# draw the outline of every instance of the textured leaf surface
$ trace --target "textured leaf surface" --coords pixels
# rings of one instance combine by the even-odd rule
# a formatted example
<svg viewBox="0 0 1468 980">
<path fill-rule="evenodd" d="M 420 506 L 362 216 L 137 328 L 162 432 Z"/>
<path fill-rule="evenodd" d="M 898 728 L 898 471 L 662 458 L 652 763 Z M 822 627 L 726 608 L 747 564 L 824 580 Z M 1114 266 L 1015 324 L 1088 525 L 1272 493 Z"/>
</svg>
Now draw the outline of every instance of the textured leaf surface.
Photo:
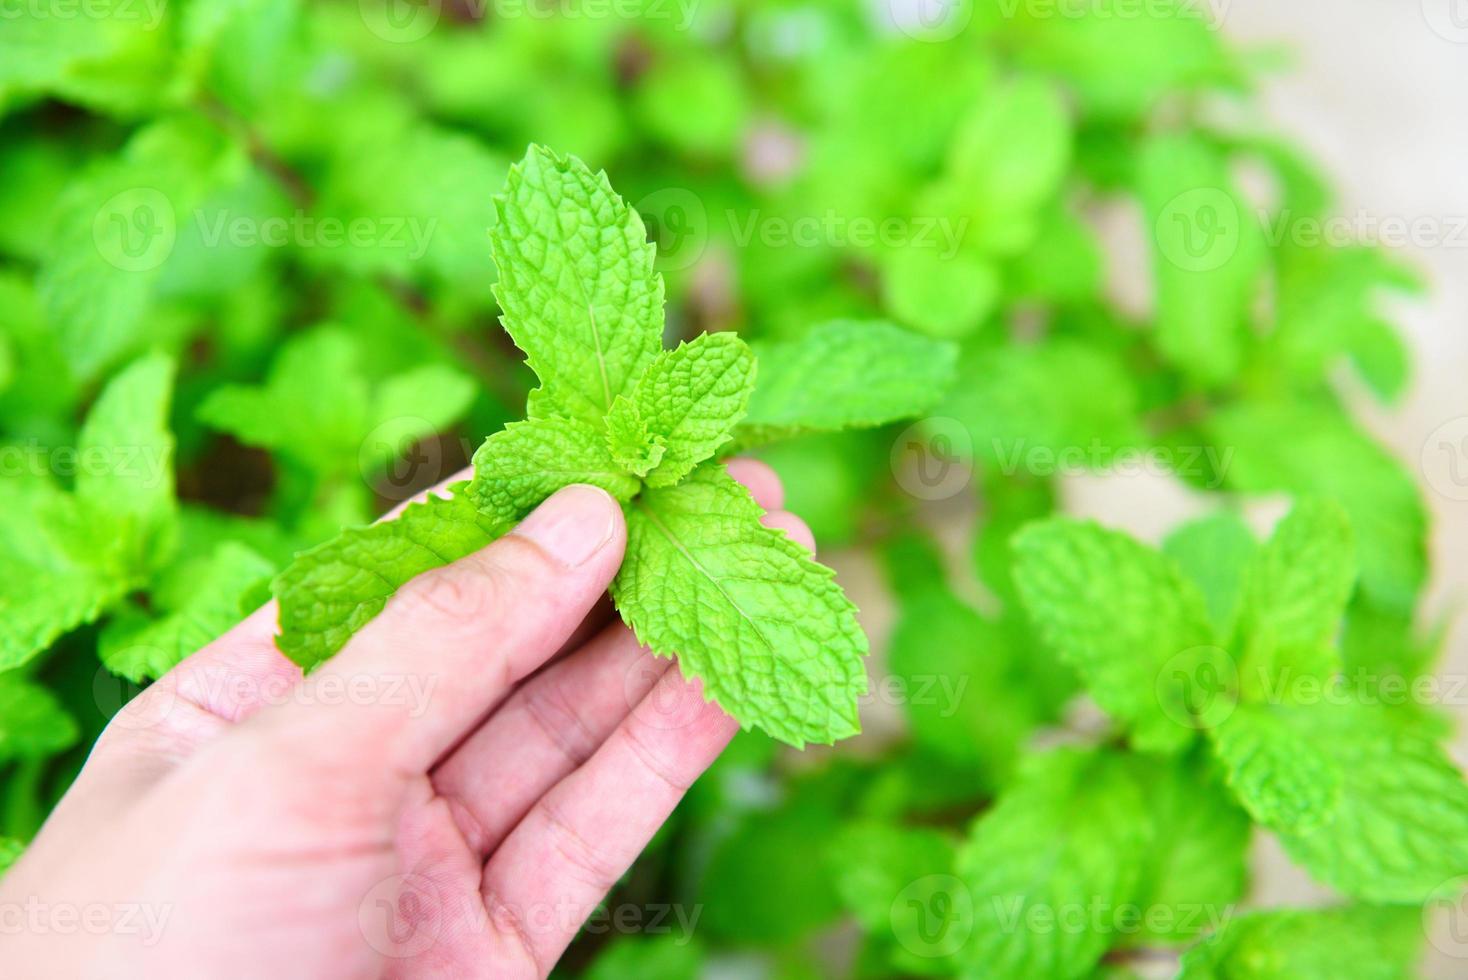
<svg viewBox="0 0 1468 980">
<path fill-rule="evenodd" d="M 102 634 L 99 651 L 102 661 L 110 671 L 135 682 L 156 678 L 224 633 L 251 611 L 250 603 L 258 600 L 276 568 L 266 559 L 241 543 L 224 542 L 207 558 L 189 566 L 192 586 L 182 605 L 154 621 L 117 620 Z"/>
<path fill-rule="evenodd" d="M 1227 511 L 1183 524 L 1171 533 L 1163 543 L 1163 554 L 1172 559 L 1203 595 L 1218 638 L 1224 642 L 1232 637 L 1242 596 L 1244 574 L 1258 547 L 1248 526 L 1237 516 Z"/>
<path fill-rule="evenodd" d="M 173 360 L 163 355 L 150 355 L 131 364 L 108 383 L 89 413 L 79 436 L 79 458 L 89 462 L 79 470 L 76 482 L 77 499 L 94 515 L 105 515 L 111 532 L 120 540 L 129 567 L 142 571 L 161 565 L 176 543 L 177 507 L 174 494 L 173 461 L 175 442 L 167 423 L 174 370 Z"/>
<path fill-rule="evenodd" d="M 0 580 L 0 670 L 13 668 L 29 660 L 63 634 L 93 619 L 136 584 L 121 567 L 119 540 L 98 532 L 98 526 L 72 495 L 65 494 L 48 481 L 37 478 L 0 479 L 0 553 L 5 559 L 7 572 Z"/>
<path fill-rule="evenodd" d="M 703 680 L 704 692 L 744 726 L 753 725 L 792 745 L 832 742 L 858 731 L 857 699 L 867 688 L 862 659 L 868 647 L 852 606 L 833 580 L 833 574 L 782 532 L 761 526 L 759 505 L 719 466 L 707 463 L 677 487 L 646 490 L 628 510 L 627 558 L 611 589 L 615 602 L 640 641 L 660 655 L 677 655 L 684 674 Z"/>
<path fill-rule="evenodd" d="M 1324 747 L 1317 746 L 1311 738 L 1291 724 L 1292 716 L 1266 706 L 1242 705 L 1211 732 L 1215 753 L 1224 765 L 1231 788 L 1257 821 L 1272 828 L 1305 830 L 1326 820 L 1341 798 L 1341 774 Z"/>
<path fill-rule="evenodd" d="M 648 242 L 641 218 L 614 193 L 603 173 L 594 173 L 575 157 L 563 158 L 535 145 L 511 171 L 504 195 L 497 203 L 499 219 L 489 237 L 499 280 L 494 291 L 503 311 L 503 323 L 542 383 L 530 398 L 532 416 L 566 415 L 598 426 L 617 395 L 627 391 L 660 349 L 663 325 L 663 284 L 653 267 L 656 249 Z"/>
<path fill-rule="evenodd" d="M 1170 944 L 1195 940 L 1227 920 L 1245 893 L 1248 853 L 1252 829 L 1248 814 L 1239 807 L 1221 781 L 1201 765 L 1197 754 L 1173 759 L 1138 756 L 1131 760 L 1131 774 L 1147 801 L 1150 832 L 1135 906 L 1143 912 L 1139 922 L 1130 924 L 1121 944 L 1134 947 L 1156 941 Z"/>
<path fill-rule="evenodd" d="M 396 519 L 343 531 L 339 536 L 301 554 L 272 584 L 280 609 L 278 647 L 300 666 L 310 669 L 340 649 L 354 633 L 378 614 L 397 590 L 422 572 L 450 563 L 485 546 L 510 528 L 510 524 L 483 516 L 464 492 L 465 484 L 457 484 L 449 498 L 433 497 L 410 506 Z"/>
<path fill-rule="evenodd" d="M 1332 806 L 1309 824 L 1278 827 L 1284 848 L 1319 880 L 1352 897 L 1378 902 L 1421 902 L 1468 866 L 1468 786 L 1443 751 L 1404 715 L 1385 708 L 1327 700 L 1316 704 L 1269 708 L 1275 729 L 1263 729 L 1258 737 L 1271 757 L 1258 762 L 1258 776 L 1244 780 L 1236 774 L 1229 780 L 1247 806 L 1251 798 L 1273 800 L 1274 807 L 1261 813 L 1299 812 L 1279 805 L 1309 791 L 1307 785 L 1330 779 L 1313 770 L 1328 766 L 1340 790 Z M 1306 744 L 1314 749 L 1308 772 L 1297 759 Z M 1228 724 L 1264 710 L 1241 708 Z"/>
<path fill-rule="evenodd" d="M 1171 669 L 1192 650 L 1209 643 L 1212 635 L 1203 599 L 1171 561 L 1124 534 L 1088 522 L 1055 519 L 1029 526 L 1014 539 L 1016 584 L 1026 608 L 1046 641 L 1076 668 L 1099 705 L 1132 727 L 1139 747 L 1167 750 L 1186 744 L 1192 733 L 1179 712 L 1183 694 Z"/>
<path fill-rule="evenodd" d="M 1131 901 L 1138 884 L 1147 819 L 1142 796 L 1116 756 L 1062 749 L 1031 760 L 995 806 L 975 823 L 970 840 L 958 852 L 958 873 L 973 894 L 974 928 L 961 953 L 963 977 L 1000 980 L 1042 977 L 1060 979 L 1086 977 L 1110 944 L 1118 906 Z"/>
<path fill-rule="evenodd" d="M 1261 549 L 1247 570 L 1240 627 L 1246 643 L 1241 673 L 1246 696 L 1278 682 L 1290 683 L 1301 677 L 1329 678 L 1341 665 L 1333 643 L 1344 616 L 1347 603 L 1355 585 L 1357 568 L 1353 535 L 1344 511 L 1333 503 L 1317 500 L 1301 504 L 1279 524 L 1269 542 Z"/>
<path fill-rule="evenodd" d="M 658 355 L 632 389 L 630 401 L 652 438 L 665 449 L 658 463 L 647 475 L 647 484 L 653 487 L 673 485 L 726 442 L 747 407 L 755 375 L 755 358 L 748 346 L 733 333 L 706 334 Z"/>
<path fill-rule="evenodd" d="M 1426 576 L 1426 514 L 1417 486 L 1406 469 L 1335 409 L 1302 405 L 1240 403 L 1218 413 L 1204 424 L 1216 445 L 1234 450 L 1225 475 L 1230 487 L 1247 492 L 1282 492 L 1334 500 L 1346 510 L 1355 534 L 1363 593 L 1383 607 L 1404 612 L 1411 609 Z"/>
<path fill-rule="evenodd" d="M 612 457 L 602 433 L 591 426 L 572 419 L 534 419 L 513 423 L 487 439 L 473 457 L 475 475 L 465 493 L 485 517 L 497 521 L 517 521 L 558 489 L 574 482 L 599 486 L 621 501 L 627 500 L 640 489 L 638 481 L 624 472 Z"/>
<path fill-rule="evenodd" d="M 1318 910 L 1280 910 L 1243 915 L 1231 920 L 1223 930 L 1184 956 L 1178 980 L 1341 980 L 1407 980 L 1418 975 L 1415 966 L 1421 946 L 1421 914 L 1417 909 L 1357 906 Z"/>
<path fill-rule="evenodd" d="M 950 343 L 926 338 L 882 321 L 834 321 L 815 327 L 800 339 L 757 345 L 759 375 L 744 422 L 738 428 L 737 443 L 750 445 L 811 431 L 831 431 L 880 425 L 926 412 L 952 384 L 956 348 Z"/>
</svg>

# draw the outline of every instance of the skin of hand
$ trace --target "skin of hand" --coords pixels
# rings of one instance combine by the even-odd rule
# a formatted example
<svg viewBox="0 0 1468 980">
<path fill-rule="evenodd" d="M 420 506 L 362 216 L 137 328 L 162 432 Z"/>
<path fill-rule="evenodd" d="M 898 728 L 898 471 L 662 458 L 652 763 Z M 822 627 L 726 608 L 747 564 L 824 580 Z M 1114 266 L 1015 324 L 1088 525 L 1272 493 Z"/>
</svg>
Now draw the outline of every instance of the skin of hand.
<svg viewBox="0 0 1468 980">
<path fill-rule="evenodd" d="M 20 861 L 0 881 L 0 974 L 15 977 L 283 978 L 296 977 L 543 977 L 693 782 L 722 750 L 739 727 L 664 659 L 646 653 L 601 600 L 624 555 L 625 527 L 619 506 L 601 490 L 573 485 L 553 495 L 511 533 L 472 556 L 414 579 L 332 659 L 307 677 L 273 646 L 275 606 L 266 606 L 160 678 L 111 720 L 80 774 Z M 784 510 L 779 482 L 764 464 L 738 459 L 729 466 L 767 512 L 764 521 L 811 547 L 809 529 Z"/>
</svg>

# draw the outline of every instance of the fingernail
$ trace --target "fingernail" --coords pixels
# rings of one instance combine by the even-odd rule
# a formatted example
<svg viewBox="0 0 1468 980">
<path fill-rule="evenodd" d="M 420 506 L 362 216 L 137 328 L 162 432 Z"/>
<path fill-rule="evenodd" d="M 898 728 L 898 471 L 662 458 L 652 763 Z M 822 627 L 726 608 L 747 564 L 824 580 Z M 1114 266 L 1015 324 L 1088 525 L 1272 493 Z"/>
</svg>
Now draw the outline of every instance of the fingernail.
<svg viewBox="0 0 1468 980">
<path fill-rule="evenodd" d="M 618 511 L 615 501 L 603 490 L 589 485 L 572 485 L 563 488 L 547 499 L 521 522 L 515 532 L 519 536 L 532 541 L 554 559 L 569 568 L 579 567 L 594 555 L 613 537 Z"/>
</svg>

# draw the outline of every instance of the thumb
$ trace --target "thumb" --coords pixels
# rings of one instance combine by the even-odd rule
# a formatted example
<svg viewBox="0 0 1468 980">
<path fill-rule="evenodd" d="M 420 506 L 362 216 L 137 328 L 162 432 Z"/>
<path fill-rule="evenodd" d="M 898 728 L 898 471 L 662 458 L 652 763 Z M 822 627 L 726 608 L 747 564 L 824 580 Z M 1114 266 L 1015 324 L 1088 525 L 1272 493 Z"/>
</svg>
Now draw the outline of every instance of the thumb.
<svg viewBox="0 0 1468 980">
<path fill-rule="evenodd" d="M 541 666 L 565 642 L 606 589 L 621 563 L 626 531 L 620 507 L 606 492 L 592 486 L 572 485 L 554 493 L 509 534 L 476 553 L 415 578 L 390 599 L 382 612 L 353 638 L 339 654 L 303 680 L 288 702 L 262 711 L 247 723 L 259 735 L 279 735 L 301 750 L 368 760 L 394 772 L 422 772 L 480 721 L 517 682 Z"/>
</svg>

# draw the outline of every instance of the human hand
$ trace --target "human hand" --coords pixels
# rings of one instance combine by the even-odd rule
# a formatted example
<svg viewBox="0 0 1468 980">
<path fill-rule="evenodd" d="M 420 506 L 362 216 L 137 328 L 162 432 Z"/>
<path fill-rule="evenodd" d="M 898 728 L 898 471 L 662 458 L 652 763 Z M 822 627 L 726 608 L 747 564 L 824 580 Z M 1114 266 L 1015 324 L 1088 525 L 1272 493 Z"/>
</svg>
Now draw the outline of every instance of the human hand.
<svg viewBox="0 0 1468 980">
<path fill-rule="evenodd" d="M 650 656 L 599 602 L 621 561 L 626 534 L 619 506 L 599 489 L 571 486 L 549 499 L 509 535 L 468 558 L 416 578 L 334 658 L 306 678 L 272 644 L 276 607 L 268 605 L 155 682 L 113 719 L 75 782 L 24 856 L 0 883 L 0 907 L 42 910 L 1 947 L 5 975 L 32 977 L 545 977 L 583 922 L 644 847 L 692 782 L 726 745 L 738 726 L 664 660 Z M 766 522 L 811 547 L 809 530 L 781 507 L 780 483 L 764 465 L 740 459 L 729 467 L 767 511 Z M 69 906 L 97 928 L 53 929 L 55 911 Z"/>
</svg>

